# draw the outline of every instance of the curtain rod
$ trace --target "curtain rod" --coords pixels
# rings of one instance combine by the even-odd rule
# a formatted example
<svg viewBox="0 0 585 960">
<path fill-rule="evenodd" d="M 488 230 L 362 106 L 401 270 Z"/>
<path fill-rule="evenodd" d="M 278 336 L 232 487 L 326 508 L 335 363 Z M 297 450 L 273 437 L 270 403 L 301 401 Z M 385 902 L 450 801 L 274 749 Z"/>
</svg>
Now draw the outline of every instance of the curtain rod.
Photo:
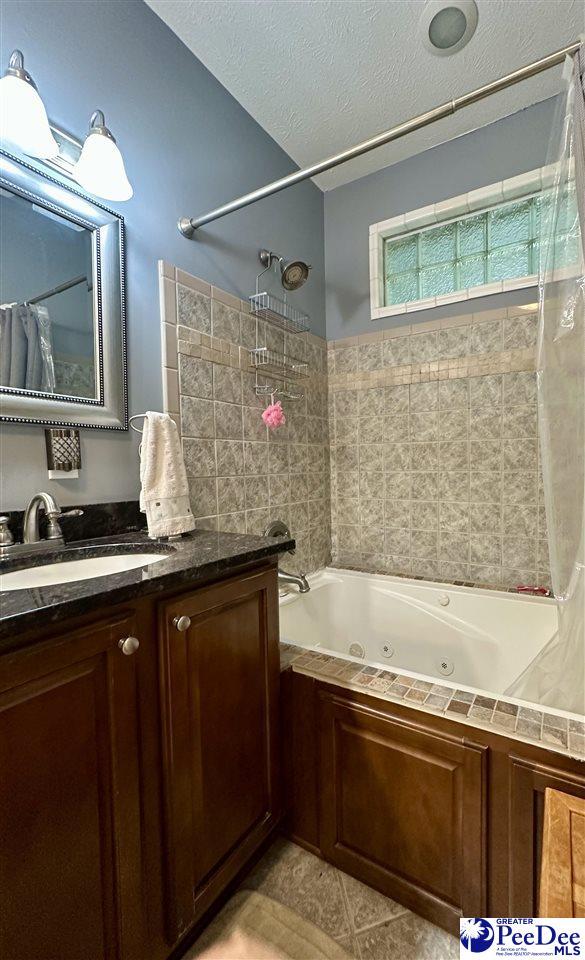
<svg viewBox="0 0 585 960">
<path fill-rule="evenodd" d="M 187 238 L 191 239 L 199 227 L 305 180 L 313 177 L 428 125 L 480 100 L 562 63 L 568 55 L 574 55 L 580 47 L 580 42 L 575 42 L 543 58 L 457 98 L 452 99 L 433 109 L 311 166 L 292 173 L 227 203 L 197 218 L 181 218 L 178 222 L 178 229 Z"/>
<path fill-rule="evenodd" d="M 61 293 L 66 291 L 84 282 L 88 284 L 88 292 L 92 289 L 85 275 L 81 275 L 77 277 L 62 283 L 25 302 L 32 305 Z"/>
</svg>

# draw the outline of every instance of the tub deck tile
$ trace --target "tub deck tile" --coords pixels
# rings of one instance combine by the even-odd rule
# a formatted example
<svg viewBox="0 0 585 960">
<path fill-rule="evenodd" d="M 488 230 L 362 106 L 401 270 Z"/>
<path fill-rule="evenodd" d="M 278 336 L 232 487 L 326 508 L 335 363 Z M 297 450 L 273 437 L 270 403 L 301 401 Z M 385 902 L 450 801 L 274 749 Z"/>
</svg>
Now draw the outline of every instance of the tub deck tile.
<svg viewBox="0 0 585 960">
<path fill-rule="evenodd" d="M 542 711 L 530 708 L 520 707 L 518 713 L 518 726 L 521 722 L 525 722 L 542 726 L 543 719 L 543 715 Z"/>
<path fill-rule="evenodd" d="M 547 743 L 557 744 L 564 747 L 568 747 L 568 736 L 567 732 L 556 727 L 552 727 L 544 723 L 542 730 L 542 740 Z"/>
<path fill-rule="evenodd" d="M 416 689 L 415 687 L 411 687 L 406 693 L 404 697 L 405 699 L 421 703 L 425 701 L 427 694 L 424 690 Z"/>
<path fill-rule="evenodd" d="M 358 674 L 356 677 L 354 677 L 352 682 L 361 686 L 369 686 L 371 683 L 373 678 L 369 675 Z"/>
<path fill-rule="evenodd" d="M 433 684 L 425 681 L 418 680 L 413 684 L 414 688 L 419 690 L 423 690 L 428 693 L 432 689 Z"/>
<path fill-rule="evenodd" d="M 493 712 L 496 704 L 496 700 L 492 698 L 481 695 L 476 695 L 474 701 L 474 707 L 481 707 Z"/>
<path fill-rule="evenodd" d="M 496 713 L 507 714 L 513 717 L 517 717 L 519 707 L 517 705 L 509 702 L 498 700 L 496 704 Z"/>
<path fill-rule="evenodd" d="M 457 701 L 468 703 L 472 703 L 474 700 L 474 694 L 467 691 L 457 689 L 455 692 L 454 697 Z"/>
<path fill-rule="evenodd" d="M 446 713 L 453 713 L 459 715 L 467 716 L 469 712 L 471 706 L 470 702 L 465 702 L 454 698 L 450 702 Z"/>
<path fill-rule="evenodd" d="M 485 707 L 481 705 L 478 705 L 474 702 L 468 714 L 470 718 L 476 719 L 486 723 L 490 723 L 493 713 L 493 708 Z"/>
<path fill-rule="evenodd" d="M 382 671 L 379 677 L 383 679 L 389 684 L 396 680 L 398 675 L 394 673 L 386 671 Z"/>
<path fill-rule="evenodd" d="M 455 685 L 449 686 L 373 667 L 350 662 L 346 659 L 283 643 L 283 669 L 288 666 L 297 671 L 325 679 L 343 686 L 350 685 L 356 688 L 365 688 L 370 695 L 416 707 L 420 706 L 439 715 L 450 716 L 455 720 L 533 743 L 539 746 L 585 760 L 585 723 L 579 719 L 561 717 L 536 708 L 458 689 Z"/>
<path fill-rule="evenodd" d="M 541 739 L 542 725 L 539 723 L 519 718 L 516 725 L 516 733 L 523 736 L 536 739 Z"/>
<path fill-rule="evenodd" d="M 430 706 L 435 708 L 440 711 L 444 711 L 449 703 L 449 698 L 436 695 L 437 694 L 429 693 L 424 702 L 425 706 Z"/>
<path fill-rule="evenodd" d="M 433 684 L 431 687 L 431 693 L 432 693 L 441 697 L 447 697 L 448 699 L 452 698 L 455 692 L 453 688 L 448 687 L 438 684 Z"/>
<path fill-rule="evenodd" d="M 567 718 L 560 717 L 554 714 L 545 713 L 544 716 L 543 723 L 548 727 L 556 728 L 567 733 L 568 725 Z"/>
<path fill-rule="evenodd" d="M 491 722 L 494 725 L 502 728 L 508 731 L 514 731 L 516 720 L 515 715 L 496 710 L 493 715 Z"/>
</svg>

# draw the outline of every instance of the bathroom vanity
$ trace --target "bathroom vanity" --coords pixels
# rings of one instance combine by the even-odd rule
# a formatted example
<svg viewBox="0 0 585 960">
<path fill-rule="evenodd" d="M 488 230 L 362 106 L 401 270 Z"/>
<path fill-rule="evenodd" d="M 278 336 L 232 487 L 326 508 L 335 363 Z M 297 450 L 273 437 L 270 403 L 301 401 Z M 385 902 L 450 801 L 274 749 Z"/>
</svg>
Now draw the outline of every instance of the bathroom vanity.
<svg viewBox="0 0 585 960">
<path fill-rule="evenodd" d="M 278 760 L 278 690 L 279 684 L 277 554 L 284 544 L 256 538 L 202 532 L 182 541 L 171 555 L 149 566 L 95 579 L 4 593 L 0 632 L 0 820 L 2 832 L 0 955 L 15 960 L 39 957 L 65 960 L 167 958 L 272 834 L 280 816 Z M 125 549 L 146 547 L 146 538 L 122 538 Z"/>
</svg>

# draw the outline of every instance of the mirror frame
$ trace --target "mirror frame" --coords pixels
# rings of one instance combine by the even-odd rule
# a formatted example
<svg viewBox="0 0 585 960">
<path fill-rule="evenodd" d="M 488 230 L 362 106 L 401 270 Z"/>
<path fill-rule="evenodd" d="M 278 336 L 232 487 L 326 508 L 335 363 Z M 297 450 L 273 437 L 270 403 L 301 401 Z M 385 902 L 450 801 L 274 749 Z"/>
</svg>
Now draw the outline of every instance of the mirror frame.
<svg viewBox="0 0 585 960">
<path fill-rule="evenodd" d="M 92 231 L 93 291 L 93 308 L 99 366 L 99 375 L 97 379 L 98 397 L 94 399 L 29 391 L 18 388 L 0 386 L 0 422 L 33 423 L 49 426 L 81 427 L 116 430 L 128 430 L 128 391 L 125 280 L 124 219 L 117 213 L 6 152 L 0 150 L 0 186 L 40 205 Z"/>
</svg>

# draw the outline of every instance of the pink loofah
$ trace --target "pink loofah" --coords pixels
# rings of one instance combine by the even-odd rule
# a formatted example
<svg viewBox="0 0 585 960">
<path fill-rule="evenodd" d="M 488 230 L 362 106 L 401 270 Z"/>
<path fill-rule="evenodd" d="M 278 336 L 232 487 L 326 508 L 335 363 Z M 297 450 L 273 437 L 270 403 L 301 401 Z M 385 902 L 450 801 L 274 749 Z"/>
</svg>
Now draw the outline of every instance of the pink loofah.
<svg viewBox="0 0 585 960">
<path fill-rule="evenodd" d="M 265 424 L 271 429 L 276 429 L 286 423 L 286 418 L 280 401 L 274 402 L 272 397 L 272 403 L 263 411 L 262 418 Z"/>
</svg>

